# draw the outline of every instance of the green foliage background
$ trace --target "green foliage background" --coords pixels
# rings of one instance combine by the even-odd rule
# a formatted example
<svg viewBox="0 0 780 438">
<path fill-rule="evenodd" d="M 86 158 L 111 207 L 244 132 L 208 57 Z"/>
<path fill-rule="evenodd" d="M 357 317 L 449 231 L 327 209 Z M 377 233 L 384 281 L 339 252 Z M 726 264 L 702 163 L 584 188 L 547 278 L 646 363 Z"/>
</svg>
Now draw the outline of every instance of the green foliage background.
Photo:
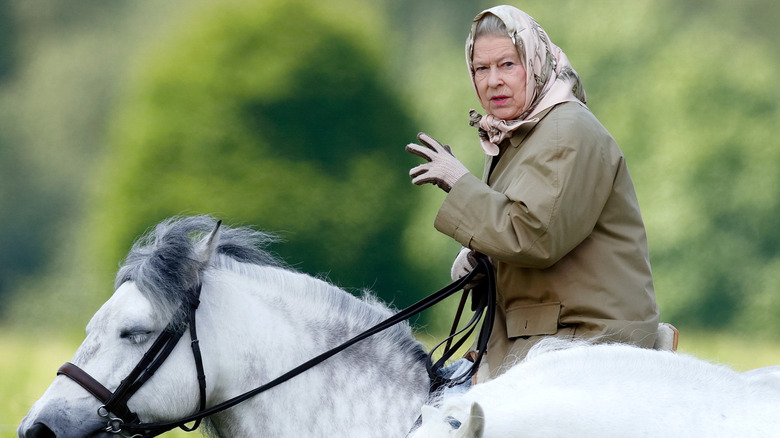
<svg viewBox="0 0 780 438">
<path fill-rule="evenodd" d="M 47 0 L 4 0 L 0 2 L 0 266 L 0 318 L 7 327 L 79 329 L 110 293 L 115 268 L 134 238 L 161 219 L 175 214 L 210 213 L 232 224 L 247 224 L 281 234 L 286 241 L 273 248 L 302 271 L 324 276 L 349 289 L 370 288 L 400 307 L 445 283 L 457 245 L 434 231 L 431 223 L 444 194 L 434 187 L 413 188 L 406 174 L 416 160 L 402 149 L 422 129 L 447 143 L 475 174 L 480 172 L 482 158 L 465 114 L 478 104 L 465 72 L 462 44 L 472 16 L 492 3 L 477 1 L 345 1 L 329 2 L 226 1 L 113 2 L 78 0 L 65 4 Z M 646 221 L 661 317 L 679 326 L 780 336 L 780 228 L 780 151 L 778 147 L 780 42 L 776 28 L 780 5 L 767 1 L 713 1 L 591 2 L 529 0 L 519 4 L 543 25 L 583 78 L 591 109 L 616 138 L 627 156 Z"/>
<path fill-rule="evenodd" d="M 158 46 L 138 66 L 139 76 L 113 121 L 109 137 L 111 149 L 101 167 L 101 182 L 88 216 L 90 234 L 83 241 L 97 250 L 89 256 L 91 266 L 111 266 L 124 255 L 129 244 L 149 225 L 182 212 L 212 213 L 230 223 L 249 223 L 281 234 L 285 241 L 277 250 L 287 261 L 305 272 L 325 274 L 344 287 L 372 287 L 386 298 L 407 305 L 420 270 L 406 260 L 400 238 L 413 207 L 419 202 L 417 193 L 408 190 L 408 177 L 398 170 L 412 166 L 412 158 L 392 151 L 414 136 L 411 120 L 381 76 L 375 25 L 368 25 L 368 16 L 351 6 L 349 15 L 335 7 L 319 8 L 295 2 L 231 2 L 205 6 L 188 20 L 189 25 Z M 362 28 L 348 22 L 360 16 Z"/>
<path fill-rule="evenodd" d="M 399 307 L 445 284 L 457 245 L 431 227 L 443 194 L 438 188 L 411 186 L 406 173 L 417 160 L 402 149 L 421 130 L 449 144 L 475 174 L 481 172 L 483 158 L 467 119 L 468 109 L 479 105 L 466 74 L 462 47 L 472 16 L 495 3 L 475 0 L 435 0 L 241 1 L 187 0 L 112 2 L 101 0 L 0 0 L 0 321 L 2 356 L 42 362 L 53 371 L 78 342 L 88 319 L 110 294 L 115 269 L 134 238 L 161 219 L 175 214 L 210 213 L 232 224 L 250 225 L 280 234 L 286 241 L 272 248 L 300 270 L 325 277 L 350 290 L 368 287 Z M 683 347 L 697 356 L 718 333 L 729 333 L 727 350 L 740 357 L 756 358 L 750 351 L 775 348 L 780 335 L 780 95 L 780 31 L 780 3 L 764 0 L 658 0 L 653 2 L 530 0 L 515 4 L 535 17 L 565 51 L 584 81 L 591 110 L 613 134 L 626 154 L 646 222 L 661 318 L 682 328 Z M 17 401 L 4 408 L 0 435 L 14 436 L 14 423 L 47 384 L 44 371 L 15 365 L 0 380 L 3 399 Z M 440 331 L 453 310 L 446 305 L 420 323 L 422 330 Z M 68 341 L 34 334 L 56 331 Z"/>
</svg>

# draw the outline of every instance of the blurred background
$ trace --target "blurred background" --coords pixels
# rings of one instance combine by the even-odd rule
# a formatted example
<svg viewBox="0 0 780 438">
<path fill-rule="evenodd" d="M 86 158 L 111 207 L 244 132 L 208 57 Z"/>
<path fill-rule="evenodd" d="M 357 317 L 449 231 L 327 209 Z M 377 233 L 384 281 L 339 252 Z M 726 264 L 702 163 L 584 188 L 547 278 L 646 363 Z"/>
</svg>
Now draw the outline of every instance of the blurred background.
<svg viewBox="0 0 780 438">
<path fill-rule="evenodd" d="M 448 144 L 475 174 L 481 175 L 483 156 L 468 122 L 468 108 L 479 108 L 466 71 L 462 46 L 474 14 L 497 3 L 472 0 L 205 1 L 0 0 L 0 346 L 4 363 L 0 367 L 0 436 L 14 436 L 17 423 L 79 344 L 88 319 L 111 294 L 114 272 L 135 238 L 164 218 L 184 214 L 209 213 L 231 225 L 247 225 L 279 234 L 284 241 L 271 248 L 300 271 L 323 277 L 353 292 L 367 287 L 396 307 L 403 307 L 445 285 L 458 245 L 434 230 L 431 223 L 445 194 L 433 186 L 414 187 L 407 171 L 420 161 L 402 150 L 422 130 Z M 627 157 L 647 228 L 658 302 L 664 319 L 681 329 L 681 349 L 743 369 L 780 363 L 780 80 L 780 3 L 767 0 L 657 0 L 653 2 L 530 0 L 514 4 L 536 18 L 583 78 L 590 108 L 616 139 Z M 443 332 L 453 308 L 450 303 L 416 322 L 422 336 Z"/>
</svg>

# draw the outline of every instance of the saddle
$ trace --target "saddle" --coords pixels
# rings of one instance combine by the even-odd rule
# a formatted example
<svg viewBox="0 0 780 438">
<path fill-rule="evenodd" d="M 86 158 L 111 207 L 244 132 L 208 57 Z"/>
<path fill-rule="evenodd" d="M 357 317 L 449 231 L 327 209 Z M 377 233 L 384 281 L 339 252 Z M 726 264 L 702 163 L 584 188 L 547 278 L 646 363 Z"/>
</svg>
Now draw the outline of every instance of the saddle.
<svg viewBox="0 0 780 438">
<path fill-rule="evenodd" d="M 676 352 L 678 347 L 679 337 L 679 332 L 676 327 L 669 323 L 660 322 L 658 326 L 657 336 L 653 348 L 655 350 Z M 483 366 L 478 368 L 472 379 L 471 385 L 475 385 L 479 382 L 484 382 L 490 379 L 487 367 Z M 477 356 L 477 351 L 471 350 L 464 355 L 465 359 L 474 362 Z"/>
</svg>

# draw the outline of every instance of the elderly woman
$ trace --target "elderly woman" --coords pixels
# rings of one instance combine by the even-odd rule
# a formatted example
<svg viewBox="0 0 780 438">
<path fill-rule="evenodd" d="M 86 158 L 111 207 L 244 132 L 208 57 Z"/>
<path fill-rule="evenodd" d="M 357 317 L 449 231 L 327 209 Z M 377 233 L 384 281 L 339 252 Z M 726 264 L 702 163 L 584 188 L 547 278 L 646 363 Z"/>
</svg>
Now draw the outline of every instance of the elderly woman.
<svg viewBox="0 0 780 438">
<path fill-rule="evenodd" d="M 470 123 L 478 129 L 481 146 L 487 156 L 482 179 L 475 178 L 449 150 L 424 132 L 417 136 L 422 145 L 408 144 L 407 150 L 429 161 L 410 170 L 414 184 L 433 183 L 448 193 L 435 219 L 435 228 L 464 245 L 452 267 L 453 278 L 459 278 L 472 268 L 474 251 L 491 258 L 497 277 L 497 313 L 485 358 L 491 376 L 495 377 L 527 353 L 530 347 L 544 337 L 587 338 L 652 347 L 658 330 L 658 316 L 644 227 L 635 191 L 622 153 L 614 139 L 587 108 L 583 85 L 563 52 L 551 42 L 543 29 L 528 15 L 512 6 L 497 6 L 476 15 L 466 45 L 466 60 L 476 92 L 486 116 L 472 110 Z"/>
</svg>

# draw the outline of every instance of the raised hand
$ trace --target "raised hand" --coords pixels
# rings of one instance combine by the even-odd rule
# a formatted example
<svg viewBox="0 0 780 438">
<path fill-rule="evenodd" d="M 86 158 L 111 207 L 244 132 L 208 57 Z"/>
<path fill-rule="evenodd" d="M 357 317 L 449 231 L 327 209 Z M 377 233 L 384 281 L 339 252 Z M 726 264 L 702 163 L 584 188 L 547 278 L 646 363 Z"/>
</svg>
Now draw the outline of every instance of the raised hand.
<svg viewBox="0 0 780 438">
<path fill-rule="evenodd" d="M 417 138 L 423 145 L 411 143 L 406 146 L 406 150 L 411 153 L 426 159 L 428 162 L 415 167 L 410 170 L 410 176 L 414 184 L 419 185 L 427 183 L 435 184 L 446 192 L 450 191 L 454 185 L 461 177 L 469 172 L 467 168 L 454 156 L 449 146 L 440 143 L 427 134 L 423 133 L 419 133 Z"/>
</svg>

